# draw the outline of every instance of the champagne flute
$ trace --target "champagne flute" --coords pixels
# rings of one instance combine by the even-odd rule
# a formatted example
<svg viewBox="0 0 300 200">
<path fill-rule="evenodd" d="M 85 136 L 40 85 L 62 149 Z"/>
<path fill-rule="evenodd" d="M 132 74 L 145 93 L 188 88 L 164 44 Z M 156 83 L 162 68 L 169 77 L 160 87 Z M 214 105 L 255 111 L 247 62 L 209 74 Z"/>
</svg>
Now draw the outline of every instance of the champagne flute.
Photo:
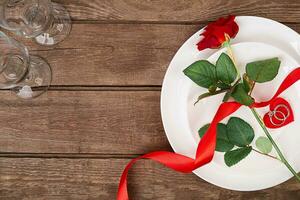
<svg viewBox="0 0 300 200">
<path fill-rule="evenodd" d="M 21 98 L 25 99 L 29 99 L 34 98 L 42 94 L 47 90 L 50 85 L 51 81 L 51 69 L 49 65 L 41 58 L 36 56 L 30 56 L 26 47 L 12 38 L 10 38 L 2 32 L 0 32 L 0 89 L 11 89 L 15 94 Z"/>
<path fill-rule="evenodd" d="M 56 3 L 51 2 L 51 0 L 0 0 L 0 26 L 17 34 L 27 38 L 33 38 L 38 44 L 43 45 L 53 45 L 58 43 L 62 41 L 69 35 L 71 28 L 71 20 L 69 14 L 65 8 L 61 5 Z"/>
</svg>

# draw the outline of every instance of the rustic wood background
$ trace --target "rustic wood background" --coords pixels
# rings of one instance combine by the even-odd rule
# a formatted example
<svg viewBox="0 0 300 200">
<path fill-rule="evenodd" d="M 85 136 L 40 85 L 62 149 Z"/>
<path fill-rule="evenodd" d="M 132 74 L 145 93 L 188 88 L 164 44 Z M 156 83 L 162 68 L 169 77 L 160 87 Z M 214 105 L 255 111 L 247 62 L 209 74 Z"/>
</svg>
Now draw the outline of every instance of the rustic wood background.
<svg viewBox="0 0 300 200">
<path fill-rule="evenodd" d="M 277 20 L 300 32 L 300 0 L 134 0 L 59 0 L 70 12 L 74 23 L 70 37 L 57 46 L 49 48 L 37 46 L 31 41 L 23 40 L 33 54 L 39 54 L 48 60 L 53 70 L 53 82 L 49 92 L 45 95 L 33 101 L 25 102 L 15 98 L 10 92 L 0 92 L 0 200 L 110 200 L 115 199 L 120 175 L 127 162 L 132 158 L 153 150 L 171 150 L 164 133 L 160 113 L 160 93 L 163 76 L 172 57 L 185 40 L 209 21 L 231 13 L 238 15 L 257 15 Z M 139 161 L 133 169 L 129 179 L 129 188 L 132 199 L 142 200 L 151 199 L 174 200 L 191 199 L 234 200 L 253 199 L 292 200 L 300 199 L 300 186 L 295 180 L 291 180 L 274 188 L 255 192 L 238 192 L 222 189 L 205 182 L 193 175 L 185 175 L 174 172 L 151 161 Z"/>
</svg>

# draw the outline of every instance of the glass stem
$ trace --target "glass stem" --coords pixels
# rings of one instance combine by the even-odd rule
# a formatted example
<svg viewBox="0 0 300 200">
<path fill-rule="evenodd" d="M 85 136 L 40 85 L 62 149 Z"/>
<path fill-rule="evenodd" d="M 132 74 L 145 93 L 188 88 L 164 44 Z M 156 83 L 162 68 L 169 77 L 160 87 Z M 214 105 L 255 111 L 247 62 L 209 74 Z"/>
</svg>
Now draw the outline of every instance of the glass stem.
<svg viewBox="0 0 300 200">
<path fill-rule="evenodd" d="M 43 30 L 45 32 L 49 32 L 53 29 L 55 24 L 55 20 L 52 14 L 51 14 L 49 18 L 49 20 Z"/>
<path fill-rule="evenodd" d="M 258 113 L 257 112 L 255 108 L 251 108 L 251 110 L 255 117 L 257 121 L 258 121 L 264 132 L 272 144 L 276 151 L 280 159 L 286 166 L 290 171 L 296 178 L 299 183 L 300 181 L 300 177 L 297 173 L 288 162 L 285 158 L 281 151 L 277 145 L 268 131 L 262 119 Z"/>
</svg>

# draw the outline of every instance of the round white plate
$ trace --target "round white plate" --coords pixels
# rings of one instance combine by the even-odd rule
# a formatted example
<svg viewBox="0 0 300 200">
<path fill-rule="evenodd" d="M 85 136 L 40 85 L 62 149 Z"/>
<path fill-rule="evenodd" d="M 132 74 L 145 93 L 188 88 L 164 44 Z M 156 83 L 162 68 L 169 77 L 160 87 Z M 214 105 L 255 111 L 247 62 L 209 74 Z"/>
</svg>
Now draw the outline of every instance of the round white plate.
<svg viewBox="0 0 300 200">
<path fill-rule="evenodd" d="M 175 152 L 194 158 L 198 143 L 200 139 L 197 132 L 199 128 L 211 121 L 218 107 L 222 101 L 223 95 L 208 98 L 193 106 L 199 94 L 206 92 L 205 89 L 198 86 L 185 76 L 182 71 L 189 65 L 198 60 L 207 59 L 214 63 L 223 50 L 207 50 L 199 52 L 196 47 L 197 42 L 200 41 L 202 29 L 186 41 L 176 54 L 169 67 L 164 80 L 161 98 L 161 110 L 164 127 L 169 141 Z M 240 30 L 236 38 L 232 41 L 233 49 L 239 67 L 243 72 L 246 63 L 257 60 L 275 57 L 279 57 L 282 62 L 279 74 L 272 82 L 257 85 L 253 94 L 257 101 L 267 100 L 272 97 L 279 85 L 289 72 L 299 66 L 300 60 L 299 54 L 300 50 L 300 36 L 293 30 L 275 21 L 263 18 L 246 16 L 236 18 Z M 232 190 L 247 191 L 259 190 L 275 186 L 289 179 L 292 175 L 284 165 L 277 161 L 253 152 L 245 159 L 236 165 L 230 168 L 225 165 L 223 157 L 224 154 L 216 152 L 212 162 L 194 171 L 195 174 L 207 181 L 215 185 Z M 300 152 L 298 147 L 300 142 L 300 133 L 298 135 L 300 115 L 300 92 L 295 88 L 300 87 L 300 83 L 297 83 L 281 96 L 289 101 L 294 111 L 295 118 L 295 122 L 283 128 L 270 131 L 284 154 L 296 171 L 300 171 Z M 259 125 L 256 121 L 247 107 L 243 107 L 231 116 L 237 116 L 242 118 L 252 125 L 255 131 L 256 138 L 264 134 Z M 268 108 L 259 109 L 259 113 L 263 116 L 268 110 Z M 277 155 L 273 151 L 272 155 Z"/>
</svg>

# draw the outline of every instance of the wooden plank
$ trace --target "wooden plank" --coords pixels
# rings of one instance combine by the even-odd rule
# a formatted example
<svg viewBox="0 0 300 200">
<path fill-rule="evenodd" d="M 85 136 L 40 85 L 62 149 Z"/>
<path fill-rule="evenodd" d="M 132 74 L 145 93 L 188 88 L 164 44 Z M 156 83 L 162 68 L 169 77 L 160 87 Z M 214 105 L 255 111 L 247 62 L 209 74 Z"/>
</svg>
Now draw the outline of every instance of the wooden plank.
<svg viewBox="0 0 300 200">
<path fill-rule="evenodd" d="M 170 23 L 203 22 L 209 20 L 213 20 L 221 16 L 230 14 L 243 15 L 253 15 L 266 17 L 285 22 L 293 22 L 298 23 L 300 20 L 300 12 L 299 14 L 300 5 L 298 0 L 287 0 L 283 1 L 279 0 L 250 0 L 232 0 L 228 1 L 218 0 L 211 1 L 207 0 L 191 0 L 187 1 L 177 0 L 162 0 L 148 1 L 126 0 L 95 0 L 91 1 L 81 0 L 61 0 L 57 1 L 64 4 L 70 12 L 73 19 L 76 20 L 94 20 L 108 22 L 117 22 L 121 23 L 126 22 L 153 22 Z"/>
<path fill-rule="evenodd" d="M 27 199 L 34 200 L 56 200 L 65 199 L 80 200 L 93 199 L 110 200 L 115 198 L 118 185 L 119 177 L 124 167 L 129 160 L 127 159 L 38 159 L 24 158 L 20 159 L 12 158 L 0 158 L 0 199 L 11 200 Z M 277 200 L 298 200 L 300 197 L 300 185 L 294 179 L 273 188 L 255 192 L 239 192 L 222 189 L 207 183 L 194 175 L 177 173 L 151 161 L 147 161 L 143 160 L 138 162 L 133 168 L 129 177 L 129 191 L 132 199 L 152 199 L 175 200 L 188 199 L 221 200 L 219 199 L 234 200 L 249 199 L 264 200 L 268 199 Z"/>
<path fill-rule="evenodd" d="M 75 24 L 73 28 L 72 33 L 64 42 L 55 47 L 47 48 L 38 46 L 28 40 L 23 40 L 30 49 L 32 54 L 37 54 L 46 58 L 52 67 L 53 71 L 53 85 L 82 85 L 93 86 L 97 85 L 116 86 L 143 86 L 148 85 L 161 86 L 165 72 L 172 58 L 182 43 L 201 27 L 201 25 L 171 25 L 119 24 Z M 292 25 L 292 28 L 300 32 L 300 25 Z"/>
<path fill-rule="evenodd" d="M 37 54 L 47 59 L 53 70 L 53 85 L 145 85 L 161 85 L 164 74 L 173 56 L 182 43 L 201 26 L 158 25 L 148 25 L 134 24 L 130 25 L 108 24 L 74 24 L 71 35 L 65 41 L 57 46 L 49 48 L 39 46 L 28 40 L 22 40 L 30 49 L 32 54 Z"/>
<path fill-rule="evenodd" d="M 48 94 L 32 101 L 21 101 L 15 98 L 7 92 L 1 91 L 0 96 L 0 152 L 39 153 L 80 153 L 121 154 L 141 154 L 158 149 L 163 150 L 170 149 L 168 142 L 165 136 L 161 120 L 160 111 L 160 91 L 67 91 L 63 92 L 59 91 L 49 91 Z"/>
</svg>

